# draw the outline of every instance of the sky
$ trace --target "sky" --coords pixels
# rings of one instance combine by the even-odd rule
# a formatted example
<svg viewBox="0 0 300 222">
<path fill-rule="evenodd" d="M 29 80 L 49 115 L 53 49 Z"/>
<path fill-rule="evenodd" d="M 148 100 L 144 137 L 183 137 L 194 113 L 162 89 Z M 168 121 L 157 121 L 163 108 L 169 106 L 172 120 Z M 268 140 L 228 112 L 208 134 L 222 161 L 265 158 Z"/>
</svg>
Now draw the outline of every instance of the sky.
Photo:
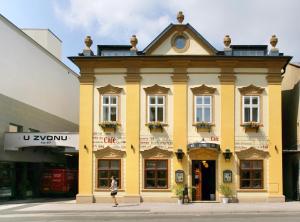
<svg viewBox="0 0 300 222">
<path fill-rule="evenodd" d="M 233 44 L 269 44 L 270 37 L 275 33 L 279 40 L 277 48 L 286 55 L 294 56 L 292 62 L 300 62 L 300 0 L 186 0 L 182 1 L 176 0 L 25 0 L 0 0 L 0 13 L 20 28 L 48 28 L 58 36 L 63 42 L 63 60 L 69 67 L 78 72 L 78 68 L 69 61 L 66 57 L 78 55 L 84 48 L 84 39 L 86 35 L 90 35 L 94 43 L 92 48 L 96 54 L 96 45 L 103 44 L 129 44 L 129 39 L 134 34 L 138 36 L 138 49 L 142 50 L 166 27 L 171 23 L 177 23 L 176 17 L 177 11 L 183 11 L 185 18 L 184 23 L 189 23 L 215 47 L 219 50 L 223 50 L 223 39 L 225 35 L 230 34 Z"/>
</svg>

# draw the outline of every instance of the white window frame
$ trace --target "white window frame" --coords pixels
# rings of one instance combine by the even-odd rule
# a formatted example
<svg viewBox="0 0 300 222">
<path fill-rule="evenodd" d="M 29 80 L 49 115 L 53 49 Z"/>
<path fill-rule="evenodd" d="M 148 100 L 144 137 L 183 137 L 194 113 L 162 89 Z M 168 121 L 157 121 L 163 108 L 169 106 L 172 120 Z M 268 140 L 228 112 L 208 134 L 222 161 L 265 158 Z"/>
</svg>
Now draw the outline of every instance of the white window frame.
<svg viewBox="0 0 300 222">
<path fill-rule="evenodd" d="M 200 121 L 197 121 L 197 108 L 201 108 L 202 110 L 202 120 L 206 119 L 203 117 L 205 117 L 204 110 L 206 108 L 210 108 L 210 119 L 208 123 L 212 123 L 212 96 L 210 95 L 195 95 L 194 98 L 194 105 L 195 103 L 194 112 L 194 119 L 195 123 L 197 123 Z M 210 104 L 204 104 L 204 98 L 207 97 L 210 99 Z M 200 98 L 198 97 L 202 97 L 202 102 L 203 100 L 202 104 L 197 104 L 197 98 Z M 201 121 L 199 122 L 203 122 L 205 121 Z"/>
<path fill-rule="evenodd" d="M 119 100 L 118 95 L 114 95 L 105 94 L 101 95 L 101 122 L 107 121 L 112 122 L 118 122 L 118 118 L 119 118 L 118 114 L 119 110 L 118 103 L 118 101 L 119 103 L 118 98 Z M 116 121 L 111 121 L 111 108 L 114 107 L 116 108 Z M 104 120 L 104 107 L 108 107 L 108 118 L 109 118 L 108 120 Z M 108 97 L 109 99 L 109 104 L 104 104 L 104 97 Z M 116 104 L 111 104 L 111 97 L 115 97 L 116 99 Z"/>
<path fill-rule="evenodd" d="M 245 108 L 250 108 L 250 120 L 249 122 L 253 122 L 260 123 L 260 96 L 258 95 L 245 95 L 243 96 L 242 97 L 242 115 L 243 123 L 249 123 L 247 122 L 245 122 Z M 253 108 L 258 108 L 257 119 L 257 121 L 253 121 Z M 252 100 L 253 98 L 257 98 L 258 99 L 258 103 L 256 104 L 252 104 Z M 250 98 L 250 104 L 245 104 L 245 100 L 246 98 Z"/>
<path fill-rule="evenodd" d="M 166 105 L 165 107 L 166 103 L 166 99 L 165 97 L 167 96 L 161 95 L 150 95 L 146 96 L 148 97 L 148 108 L 147 112 L 148 118 L 147 117 L 148 123 L 153 122 L 158 122 L 165 123 L 165 117 Z M 158 107 L 162 107 L 163 109 L 163 121 L 158 121 L 158 113 L 157 109 Z M 150 121 L 150 109 L 151 107 L 155 107 L 155 121 Z M 163 99 L 163 104 L 158 104 L 158 97 L 162 97 Z M 155 104 L 150 104 L 150 98 L 153 98 L 151 97 L 155 97 Z"/>
</svg>

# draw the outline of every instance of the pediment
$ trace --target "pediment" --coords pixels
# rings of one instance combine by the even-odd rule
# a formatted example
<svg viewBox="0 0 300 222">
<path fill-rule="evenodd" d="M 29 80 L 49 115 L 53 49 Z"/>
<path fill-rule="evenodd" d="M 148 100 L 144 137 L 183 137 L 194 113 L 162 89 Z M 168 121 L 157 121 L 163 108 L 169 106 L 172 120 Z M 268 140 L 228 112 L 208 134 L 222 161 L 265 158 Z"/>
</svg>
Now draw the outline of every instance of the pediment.
<svg viewBox="0 0 300 222">
<path fill-rule="evenodd" d="M 162 149 L 158 147 L 153 147 L 153 148 L 141 151 L 140 151 L 144 159 L 145 158 L 169 158 L 173 155 L 173 151 Z"/>
<path fill-rule="evenodd" d="M 261 94 L 264 90 L 264 88 L 259 87 L 252 84 L 250 85 L 245 87 L 239 88 L 240 93 L 244 95 L 251 94 Z"/>
<path fill-rule="evenodd" d="M 103 87 L 97 88 L 100 94 L 120 94 L 122 92 L 122 88 L 117 87 L 113 86 L 110 84 L 107 85 Z"/>
<path fill-rule="evenodd" d="M 111 147 L 108 146 L 102 149 L 99 149 L 95 151 L 94 151 L 96 158 L 123 158 L 125 155 L 127 153 L 123 150 L 115 149 Z"/>
<path fill-rule="evenodd" d="M 268 157 L 269 156 L 269 152 L 265 150 L 261 150 L 254 147 L 252 147 L 242 150 L 236 151 L 236 155 L 237 155 L 239 159 L 259 159 L 263 158 L 263 159 Z"/>
<path fill-rule="evenodd" d="M 145 88 L 144 89 L 147 94 L 168 94 L 169 90 L 169 88 L 163 87 L 156 84 L 155 85 Z"/>
<path fill-rule="evenodd" d="M 184 25 L 182 24 L 170 24 L 167 28 L 154 39 L 143 51 L 146 55 L 216 55 L 217 51 L 208 41 L 189 24 Z M 174 41 L 177 36 L 183 36 L 186 40 L 187 44 L 184 48 L 180 49 L 174 47 Z"/>
<path fill-rule="evenodd" d="M 198 95 L 201 94 L 214 94 L 216 90 L 216 88 L 205 86 L 207 85 L 202 84 L 201 86 L 197 87 L 191 88 L 191 92 L 192 90 L 193 94 L 197 95 L 198 93 Z"/>
</svg>

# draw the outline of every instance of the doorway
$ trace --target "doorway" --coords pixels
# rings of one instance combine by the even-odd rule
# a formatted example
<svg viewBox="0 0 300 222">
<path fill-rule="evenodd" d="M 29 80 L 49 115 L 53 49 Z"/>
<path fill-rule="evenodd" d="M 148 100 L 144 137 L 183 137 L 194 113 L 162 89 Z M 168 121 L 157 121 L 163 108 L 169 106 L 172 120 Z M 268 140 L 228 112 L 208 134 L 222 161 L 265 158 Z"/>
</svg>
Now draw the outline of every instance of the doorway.
<svg viewBox="0 0 300 222">
<path fill-rule="evenodd" d="M 216 188 L 216 161 L 214 160 L 192 160 L 192 187 L 193 185 L 192 194 L 192 200 L 195 201 L 213 201 L 215 200 Z"/>
</svg>

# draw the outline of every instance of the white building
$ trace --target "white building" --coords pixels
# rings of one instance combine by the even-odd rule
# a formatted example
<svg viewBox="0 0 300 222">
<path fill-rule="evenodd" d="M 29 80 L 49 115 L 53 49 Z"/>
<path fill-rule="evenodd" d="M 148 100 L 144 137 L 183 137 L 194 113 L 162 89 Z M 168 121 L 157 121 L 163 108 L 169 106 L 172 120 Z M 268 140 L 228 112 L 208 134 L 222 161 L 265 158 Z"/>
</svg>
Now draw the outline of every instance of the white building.
<svg viewBox="0 0 300 222">
<path fill-rule="evenodd" d="M 38 144 L 33 144 L 27 141 L 22 141 L 24 135 L 33 135 L 32 133 L 39 135 L 48 135 L 49 132 L 68 132 L 68 138 L 72 137 L 78 130 L 79 82 L 77 78 L 78 75 L 61 61 L 61 46 L 62 42 L 49 29 L 27 29 L 23 31 L 16 26 L 0 14 L 0 50 L 2 54 L 0 61 L 0 74 L 1 78 L 0 85 L 0 198 L 4 196 L 23 196 L 15 183 L 28 183 L 28 181 L 32 181 L 29 187 L 33 193 L 38 193 L 39 188 L 34 185 L 38 179 L 37 172 L 41 171 L 48 163 L 63 164 L 65 165 L 67 160 L 65 155 L 66 149 L 64 146 L 59 147 L 50 143 L 49 141 Z M 12 142 L 18 144 L 21 142 L 21 146 L 13 147 Z M 74 135 L 76 140 L 77 134 Z"/>
</svg>

